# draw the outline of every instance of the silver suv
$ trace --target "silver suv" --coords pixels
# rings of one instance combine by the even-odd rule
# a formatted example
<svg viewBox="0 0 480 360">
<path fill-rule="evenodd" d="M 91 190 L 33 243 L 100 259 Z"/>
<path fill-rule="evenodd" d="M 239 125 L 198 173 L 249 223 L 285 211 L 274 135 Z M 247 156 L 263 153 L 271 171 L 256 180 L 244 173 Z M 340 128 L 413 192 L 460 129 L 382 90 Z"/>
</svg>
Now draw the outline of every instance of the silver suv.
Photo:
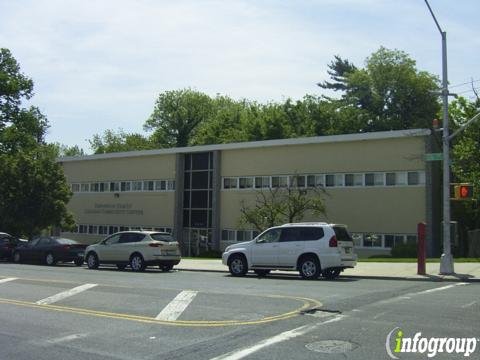
<svg viewBox="0 0 480 360">
<path fill-rule="evenodd" d="M 326 279 L 334 279 L 346 268 L 353 268 L 356 264 L 357 258 L 353 248 L 353 241 L 345 225 L 321 223 L 292 223 L 270 228 L 265 231 L 252 240 L 228 246 L 222 256 L 222 262 L 229 267 L 230 273 L 234 276 L 244 276 L 248 270 L 253 270 L 258 276 L 265 276 L 272 270 L 298 270 L 303 279 L 317 279 L 321 273 Z"/>
<path fill-rule="evenodd" d="M 90 269 L 94 269 L 98 268 L 100 264 L 116 264 L 118 269 L 123 270 L 128 264 L 133 271 L 143 271 L 149 265 L 157 265 L 164 271 L 168 271 L 180 262 L 181 257 L 179 245 L 170 234 L 166 233 L 146 231 L 127 231 L 113 234 L 99 243 L 88 246 L 85 252 L 85 261 Z"/>
</svg>

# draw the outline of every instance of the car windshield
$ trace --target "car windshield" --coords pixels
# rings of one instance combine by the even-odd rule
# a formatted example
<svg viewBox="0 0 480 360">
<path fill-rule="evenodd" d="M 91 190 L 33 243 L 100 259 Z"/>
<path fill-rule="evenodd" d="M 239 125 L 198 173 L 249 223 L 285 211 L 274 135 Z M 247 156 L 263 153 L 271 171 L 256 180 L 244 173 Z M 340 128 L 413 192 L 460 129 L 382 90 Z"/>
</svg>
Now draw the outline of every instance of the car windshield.
<svg viewBox="0 0 480 360">
<path fill-rule="evenodd" d="M 170 234 L 162 233 L 154 233 L 150 234 L 150 236 L 153 240 L 169 242 L 173 242 L 175 241 L 171 235 Z"/>
</svg>

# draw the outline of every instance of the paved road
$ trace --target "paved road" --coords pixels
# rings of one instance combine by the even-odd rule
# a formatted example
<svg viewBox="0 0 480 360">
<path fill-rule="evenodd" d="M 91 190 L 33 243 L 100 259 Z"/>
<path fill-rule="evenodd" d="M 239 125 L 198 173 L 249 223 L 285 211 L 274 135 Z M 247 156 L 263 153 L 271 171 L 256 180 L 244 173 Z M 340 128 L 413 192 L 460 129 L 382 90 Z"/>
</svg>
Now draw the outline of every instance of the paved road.
<svg viewBox="0 0 480 360">
<path fill-rule="evenodd" d="M 420 331 L 425 338 L 437 337 L 475 338 L 475 350 L 468 358 L 480 358 L 480 325 L 480 284 L 340 278 L 336 281 L 303 281 L 296 274 L 258 278 L 253 275 L 242 278 L 233 278 L 226 274 L 179 271 L 164 273 L 152 269 L 142 274 L 106 268 L 96 271 L 65 265 L 53 267 L 34 265 L 0 263 L 0 359 L 83 359 L 320 359 L 388 359 L 385 342 L 388 334 L 399 326 L 407 339 Z M 400 359 L 427 359 L 427 354 L 392 353 Z M 439 359 L 466 358 L 463 354 L 448 354 L 444 352 L 434 357 Z M 392 333 L 389 349 L 394 349 L 398 329 Z"/>
</svg>

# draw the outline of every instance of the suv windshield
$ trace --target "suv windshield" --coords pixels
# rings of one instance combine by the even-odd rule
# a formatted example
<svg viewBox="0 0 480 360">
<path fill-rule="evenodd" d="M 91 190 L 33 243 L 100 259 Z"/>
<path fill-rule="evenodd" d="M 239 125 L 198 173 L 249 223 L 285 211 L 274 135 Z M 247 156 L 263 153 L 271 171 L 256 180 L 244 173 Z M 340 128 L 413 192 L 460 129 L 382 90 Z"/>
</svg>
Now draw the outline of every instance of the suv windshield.
<svg viewBox="0 0 480 360">
<path fill-rule="evenodd" d="M 171 235 L 170 234 L 158 233 L 149 234 L 151 235 L 149 236 L 154 240 L 160 241 L 173 242 L 175 241 Z"/>
<path fill-rule="evenodd" d="M 351 236 L 347 230 L 346 227 L 336 225 L 338 226 L 333 226 L 333 230 L 334 230 L 337 241 L 349 241 L 353 242 L 353 240 Z"/>
</svg>

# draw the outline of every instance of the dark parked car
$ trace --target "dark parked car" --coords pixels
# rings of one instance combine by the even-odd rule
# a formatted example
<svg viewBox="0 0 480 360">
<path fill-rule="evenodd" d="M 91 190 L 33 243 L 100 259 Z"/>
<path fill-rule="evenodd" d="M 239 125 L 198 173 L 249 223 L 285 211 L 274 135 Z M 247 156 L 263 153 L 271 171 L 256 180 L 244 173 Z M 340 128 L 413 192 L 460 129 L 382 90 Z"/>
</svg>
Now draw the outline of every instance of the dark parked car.
<svg viewBox="0 0 480 360">
<path fill-rule="evenodd" d="M 19 239 L 7 233 L 0 232 L 0 259 L 5 259 L 9 260 L 12 258 L 13 250 L 19 245 L 27 242 L 27 240 Z"/>
<path fill-rule="evenodd" d="M 82 266 L 84 259 L 84 253 L 86 246 L 70 239 L 54 237 L 40 237 L 34 239 L 23 245 L 18 246 L 13 253 L 13 261 L 17 263 L 24 262 L 42 262 L 48 265 L 54 265 L 58 262 L 73 262 L 78 266 Z"/>
</svg>

